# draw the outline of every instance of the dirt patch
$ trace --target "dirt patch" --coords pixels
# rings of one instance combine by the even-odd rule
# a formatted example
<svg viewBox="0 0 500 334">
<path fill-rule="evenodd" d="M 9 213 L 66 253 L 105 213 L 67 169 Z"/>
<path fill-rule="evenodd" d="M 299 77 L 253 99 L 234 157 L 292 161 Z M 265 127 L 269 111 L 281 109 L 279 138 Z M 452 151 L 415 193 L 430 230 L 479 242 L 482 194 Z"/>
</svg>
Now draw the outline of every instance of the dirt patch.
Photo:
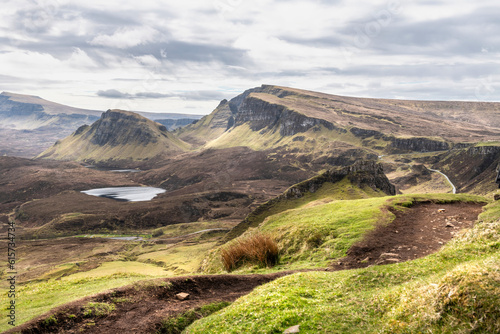
<svg viewBox="0 0 500 334">
<path fill-rule="evenodd" d="M 372 265 L 388 264 L 407 261 L 426 256 L 437 251 L 462 229 L 471 228 L 482 210 L 483 204 L 470 203 L 437 204 L 431 203 L 419 203 L 403 211 L 392 210 L 396 217 L 393 222 L 385 226 L 380 226 L 367 235 L 362 241 L 351 247 L 346 257 L 331 266 L 333 270 L 340 270 L 366 267 Z"/>
<path fill-rule="evenodd" d="M 233 301 L 240 297 L 249 293 L 256 287 L 294 272 L 284 272 L 266 275 L 230 275 L 196 276 L 161 279 L 139 283 L 87 298 L 62 306 L 27 323 L 5 333 L 121 333 L 154 333 L 158 328 L 162 320 L 172 317 L 191 309 L 215 302 L 226 301 Z M 108 315 L 103 317 L 86 316 L 83 309 L 89 302 L 106 303 L 115 305 L 115 309 Z M 181 301 L 175 296 L 179 293 L 189 293 L 188 299 Z"/>
</svg>

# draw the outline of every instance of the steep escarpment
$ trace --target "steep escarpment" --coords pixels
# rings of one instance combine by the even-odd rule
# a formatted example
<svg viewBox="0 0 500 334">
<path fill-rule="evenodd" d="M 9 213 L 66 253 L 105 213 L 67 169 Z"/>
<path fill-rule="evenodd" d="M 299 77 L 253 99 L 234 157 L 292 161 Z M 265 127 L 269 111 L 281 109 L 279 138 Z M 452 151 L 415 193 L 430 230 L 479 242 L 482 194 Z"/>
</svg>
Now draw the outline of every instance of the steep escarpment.
<svg viewBox="0 0 500 334">
<path fill-rule="evenodd" d="M 40 159 L 71 160 L 103 165 L 109 164 L 115 166 L 136 164 L 156 157 L 176 155 L 184 150 L 189 146 L 167 131 L 165 126 L 147 119 L 135 113 L 118 110 L 109 110 L 102 114 L 101 118 L 90 126 L 85 125 L 77 129 L 72 135 L 58 142 L 39 156 Z"/>
<path fill-rule="evenodd" d="M 238 111 L 234 116 L 234 128 L 247 123 L 253 131 L 260 131 L 264 129 L 279 131 L 280 136 L 292 136 L 298 133 L 304 132 L 318 125 L 322 125 L 331 131 L 335 128 L 333 124 L 324 120 L 306 116 L 283 105 L 268 102 L 257 97 L 251 94 L 242 102 L 238 109 Z"/>
</svg>

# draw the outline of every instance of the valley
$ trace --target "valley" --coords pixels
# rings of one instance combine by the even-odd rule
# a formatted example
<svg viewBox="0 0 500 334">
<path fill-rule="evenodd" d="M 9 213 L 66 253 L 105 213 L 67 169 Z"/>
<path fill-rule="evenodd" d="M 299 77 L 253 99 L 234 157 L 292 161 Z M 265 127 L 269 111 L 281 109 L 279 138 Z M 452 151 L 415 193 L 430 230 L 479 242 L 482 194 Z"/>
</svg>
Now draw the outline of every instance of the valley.
<svg viewBox="0 0 500 334">
<path fill-rule="evenodd" d="M 301 333 L 375 331 L 392 333 L 428 329 L 465 329 L 477 316 L 460 312 L 445 291 L 473 291 L 487 311 L 476 328 L 497 330 L 498 243 L 500 204 L 492 198 L 498 193 L 495 177 L 500 157 L 500 103 L 409 101 L 345 97 L 264 84 L 220 103 L 211 114 L 167 128 L 164 124 L 132 112 L 119 110 L 81 114 L 88 118 L 67 125 L 71 132 L 58 131 L 59 139 L 47 134 L 43 143 L 53 142 L 29 157 L 0 156 L 0 233 L 7 234 L 9 223 L 16 228 L 18 303 L 17 327 L 8 332 L 111 333 L 119 328 L 137 333 L 161 333 L 167 321 L 204 306 L 225 302 L 188 328 L 187 333 L 266 332 L 280 332 L 299 324 Z M 2 99 L 13 111 L 13 103 L 40 103 L 45 114 L 56 113 L 65 106 L 44 104 L 33 96 L 30 101 L 4 92 Z M 266 250 L 264 263 L 248 251 L 262 246 L 244 246 L 250 242 L 260 242 L 277 251 Z M 90 304 L 108 307 L 99 315 L 85 313 Z M 7 287 L 8 270 L 2 270 L 2 289 Z M 186 291 L 191 297 L 183 302 L 175 295 Z M 140 198 L 126 190 L 151 192 Z M 458 298 L 455 302 L 469 308 L 471 301 Z M 418 294 L 421 305 L 408 299 L 410 294 Z M 128 327 L 133 312 L 137 327 Z M 224 253 L 233 256 L 226 265 Z M 235 255 L 238 249 L 247 249 L 243 254 Z M 68 116 L 82 112 L 69 110 Z M 10 329 L 2 322 L 0 330 Z M 7 257 L 0 262 L 7 268 Z"/>
</svg>

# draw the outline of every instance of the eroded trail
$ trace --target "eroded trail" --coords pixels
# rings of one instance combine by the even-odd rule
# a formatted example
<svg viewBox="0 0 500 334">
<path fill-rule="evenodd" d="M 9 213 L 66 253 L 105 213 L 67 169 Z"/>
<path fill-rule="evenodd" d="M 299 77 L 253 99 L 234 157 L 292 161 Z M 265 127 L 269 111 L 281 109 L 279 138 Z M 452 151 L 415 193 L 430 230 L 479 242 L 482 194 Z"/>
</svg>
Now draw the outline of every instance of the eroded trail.
<svg viewBox="0 0 500 334">
<path fill-rule="evenodd" d="M 283 276 L 295 273 L 290 271 L 266 275 L 232 275 L 194 276 L 159 279 L 145 282 L 140 285 L 128 286 L 62 306 L 9 332 L 34 333 L 154 333 L 162 320 L 203 305 L 220 301 L 233 301 L 240 297 L 249 293 L 256 287 Z M 472 227 L 481 211 L 482 204 L 468 203 L 442 204 L 420 203 L 404 211 L 395 211 L 396 218 L 390 225 L 377 227 L 361 242 L 350 249 L 348 256 L 327 270 L 340 270 L 407 261 L 428 255 L 438 250 L 461 229 Z M 107 316 L 95 318 L 84 318 L 81 308 L 91 301 L 113 303 L 117 308 Z M 190 298 L 180 301 L 175 295 L 181 292 L 188 293 Z M 57 324 L 48 325 L 45 319 L 54 314 Z"/>
<path fill-rule="evenodd" d="M 339 270 L 365 267 L 373 265 L 387 264 L 408 261 L 428 255 L 437 251 L 455 235 L 461 229 L 472 227 L 482 209 L 483 204 L 471 203 L 438 204 L 428 203 L 419 203 L 403 211 L 393 211 L 396 217 L 394 221 L 386 226 L 379 226 L 365 237 L 361 242 L 353 246 L 348 252 L 348 256 L 333 264 L 332 269 Z"/>
</svg>

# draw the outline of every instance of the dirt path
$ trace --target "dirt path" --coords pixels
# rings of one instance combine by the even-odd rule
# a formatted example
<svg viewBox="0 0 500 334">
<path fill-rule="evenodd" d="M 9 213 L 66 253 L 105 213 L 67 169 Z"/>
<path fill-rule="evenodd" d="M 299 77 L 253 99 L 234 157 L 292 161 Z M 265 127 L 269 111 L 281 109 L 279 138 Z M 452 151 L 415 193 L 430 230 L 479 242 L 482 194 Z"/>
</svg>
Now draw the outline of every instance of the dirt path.
<svg viewBox="0 0 500 334">
<path fill-rule="evenodd" d="M 482 209 L 482 204 L 468 203 L 442 204 L 420 203 L 404 211 L 392 211 L 397 216 L 392 223 L 386 226 L 380 226 L 366 236 L 363 241 L 350 248 L 348 256 L 333 264 L 332 270 L 340 270 L 365 267 L 372 265 L 389 264 L 411 260 L 428 255 L 437 251 L 455 235 L 460 229 L 472 227 Z"/>
<path fill-rule="evenodd" d="M 180 277 L 160 279 L 147 282 L 142 286 L 128 286 L 62 306 L 7 333 L 19 332 L 24 333 L 154 333 L 162 320 L 203 305 L 219 301 L 232 301 L 251 292 L 255 287 L 294 272 L 282 272 L 268 275 L 225 275 Z M 347 256 L 327 270 L 340 270 L 406 261 L 425 256 L 438 250 L 461 229 L 472 227 L 481 211 L 482 204 L 460 203 L 443 205 L 428 203 L 422 203 L 408 209 L 403 212 L 395 211 L 396 218 L 390 225 L 378 227 L 361 242 L 350 249 Z M 100 318 L 84 318 L 81 307 L 89 302 L 113 302 L 117 307 L 109 316 Z M 43 320 L 54 314 L 58 325 L 46 325 Z M 181 292 L 189 293 L 189 299 L 182 301 L 177 299 L 175 295 Z"/>
</svg>

